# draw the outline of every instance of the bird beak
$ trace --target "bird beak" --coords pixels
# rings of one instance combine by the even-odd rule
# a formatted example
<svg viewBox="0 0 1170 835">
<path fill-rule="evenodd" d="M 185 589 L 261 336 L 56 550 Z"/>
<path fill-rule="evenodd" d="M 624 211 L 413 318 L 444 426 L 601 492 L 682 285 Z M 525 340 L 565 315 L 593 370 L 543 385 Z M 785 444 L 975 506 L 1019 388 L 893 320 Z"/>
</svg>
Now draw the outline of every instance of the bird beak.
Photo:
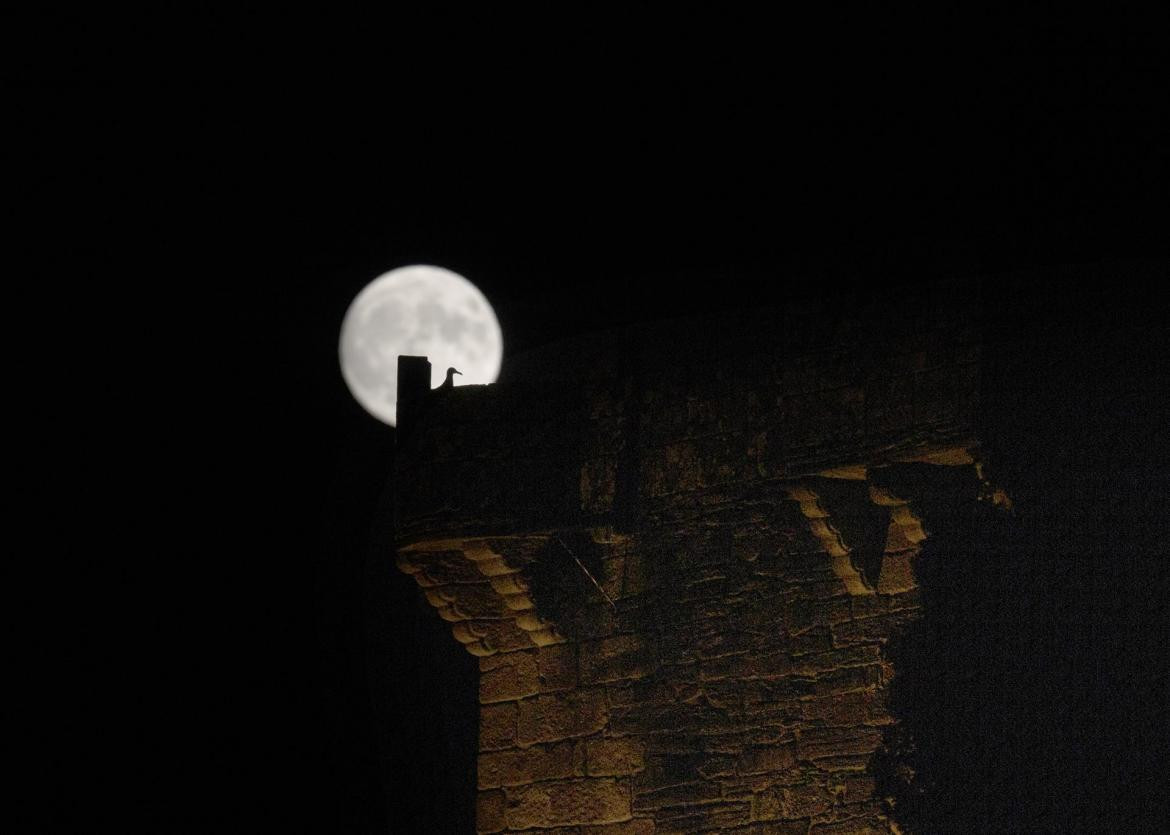
<svg viewBox="0 0 1170 835">
<path fill-rule="evenodd" d="M 459 371 L 455 369 L 453 373 L 462 376 L 462 372 Z"/>
</svg>

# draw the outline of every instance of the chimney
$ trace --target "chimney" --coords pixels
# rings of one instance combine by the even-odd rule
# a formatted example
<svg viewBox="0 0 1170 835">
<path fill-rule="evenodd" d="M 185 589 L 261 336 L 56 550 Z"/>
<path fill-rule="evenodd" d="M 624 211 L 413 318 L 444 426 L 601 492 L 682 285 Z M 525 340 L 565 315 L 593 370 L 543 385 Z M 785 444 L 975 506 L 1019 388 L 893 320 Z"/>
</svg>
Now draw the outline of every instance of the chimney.
<svg viewBox="0 0 1170 835">
<path fill-rule="evenodd" d="M 397 378 L 397 437 L 402 438 L 413 430 L 423 403 L 431 388 L 431 365 L 426 356 L 412 356 L 400 355 L 398 359 Z"/>
</svg>

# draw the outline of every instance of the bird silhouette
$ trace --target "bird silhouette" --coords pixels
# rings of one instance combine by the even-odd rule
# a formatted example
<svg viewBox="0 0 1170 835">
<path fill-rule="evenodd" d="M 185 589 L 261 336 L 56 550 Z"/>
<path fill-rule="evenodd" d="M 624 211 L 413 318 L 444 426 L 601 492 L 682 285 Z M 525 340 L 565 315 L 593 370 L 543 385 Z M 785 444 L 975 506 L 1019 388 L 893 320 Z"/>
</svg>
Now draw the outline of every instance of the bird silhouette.
<svg viewBox="0 0 1170 835">
<path fill-rule="evenodd" d="M 461 372 L 452 367 L 448 367 L 446 374 L 446 379 L 439 387 L 440 390 L 448 390 L 454 387 L 453 376 L 457 374 L 462 376 Z"/>
</svg>

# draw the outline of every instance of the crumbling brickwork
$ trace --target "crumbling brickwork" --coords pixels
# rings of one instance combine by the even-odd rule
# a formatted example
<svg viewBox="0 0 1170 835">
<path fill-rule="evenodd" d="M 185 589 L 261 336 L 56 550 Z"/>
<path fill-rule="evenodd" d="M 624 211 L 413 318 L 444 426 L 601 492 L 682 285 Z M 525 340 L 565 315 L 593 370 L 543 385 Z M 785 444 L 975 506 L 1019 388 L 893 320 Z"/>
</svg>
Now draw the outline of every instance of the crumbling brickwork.
<svg viewBox="0 0 1170 835">
<path fill-rule="evenodd" d="M 876 787 L 873 762 L 891 718 L 885 700 L 894 671 L 883 649 L 919 606 L 913 566 L 933 528 L 973 502 L 1006 502 L 983 478 L 973 420 L 978 398 L 978 305 L 969 286 L 953 284 L 931 297 L 886 298 L 846 305 L 803 303 L 780 309 L 660 324 L 553 346 L 515 362 L 500 384 L 416 396 L 413 423 L 401 427 L 397 480 L 398 566 L 412 577 L 481 667 L 477 821 L 480 832 L 666 833 L 717 830 L 765 833 L 891 832 L 888 807 Z"/>
</svg>

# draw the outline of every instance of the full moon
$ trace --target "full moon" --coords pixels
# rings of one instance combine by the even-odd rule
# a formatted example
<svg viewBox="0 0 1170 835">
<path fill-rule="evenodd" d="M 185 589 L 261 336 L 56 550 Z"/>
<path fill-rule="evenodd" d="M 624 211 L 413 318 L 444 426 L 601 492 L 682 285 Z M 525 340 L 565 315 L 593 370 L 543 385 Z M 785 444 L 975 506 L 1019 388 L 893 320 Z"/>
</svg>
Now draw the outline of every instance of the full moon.
<svg viewBox="0 0 1170 835">
<path fill-rule="evenodd" d="M 492 306 L 474 284 L 452 271 L 429 265 L 412 265 L 391 270 L 370 282 L 352 301 L 342 323 L 339 351 L 342 374 L 351 394 L 371 415 L 392 426 L 396 425 L 397 359 L 399 355 L 427 356 L 432 368 L 432 387 L 444 378 L 449 366 L 461 371 L 458 384 L 488 384 L 498 378 L 503 352 L 501 329 Z"/>
</svg>

